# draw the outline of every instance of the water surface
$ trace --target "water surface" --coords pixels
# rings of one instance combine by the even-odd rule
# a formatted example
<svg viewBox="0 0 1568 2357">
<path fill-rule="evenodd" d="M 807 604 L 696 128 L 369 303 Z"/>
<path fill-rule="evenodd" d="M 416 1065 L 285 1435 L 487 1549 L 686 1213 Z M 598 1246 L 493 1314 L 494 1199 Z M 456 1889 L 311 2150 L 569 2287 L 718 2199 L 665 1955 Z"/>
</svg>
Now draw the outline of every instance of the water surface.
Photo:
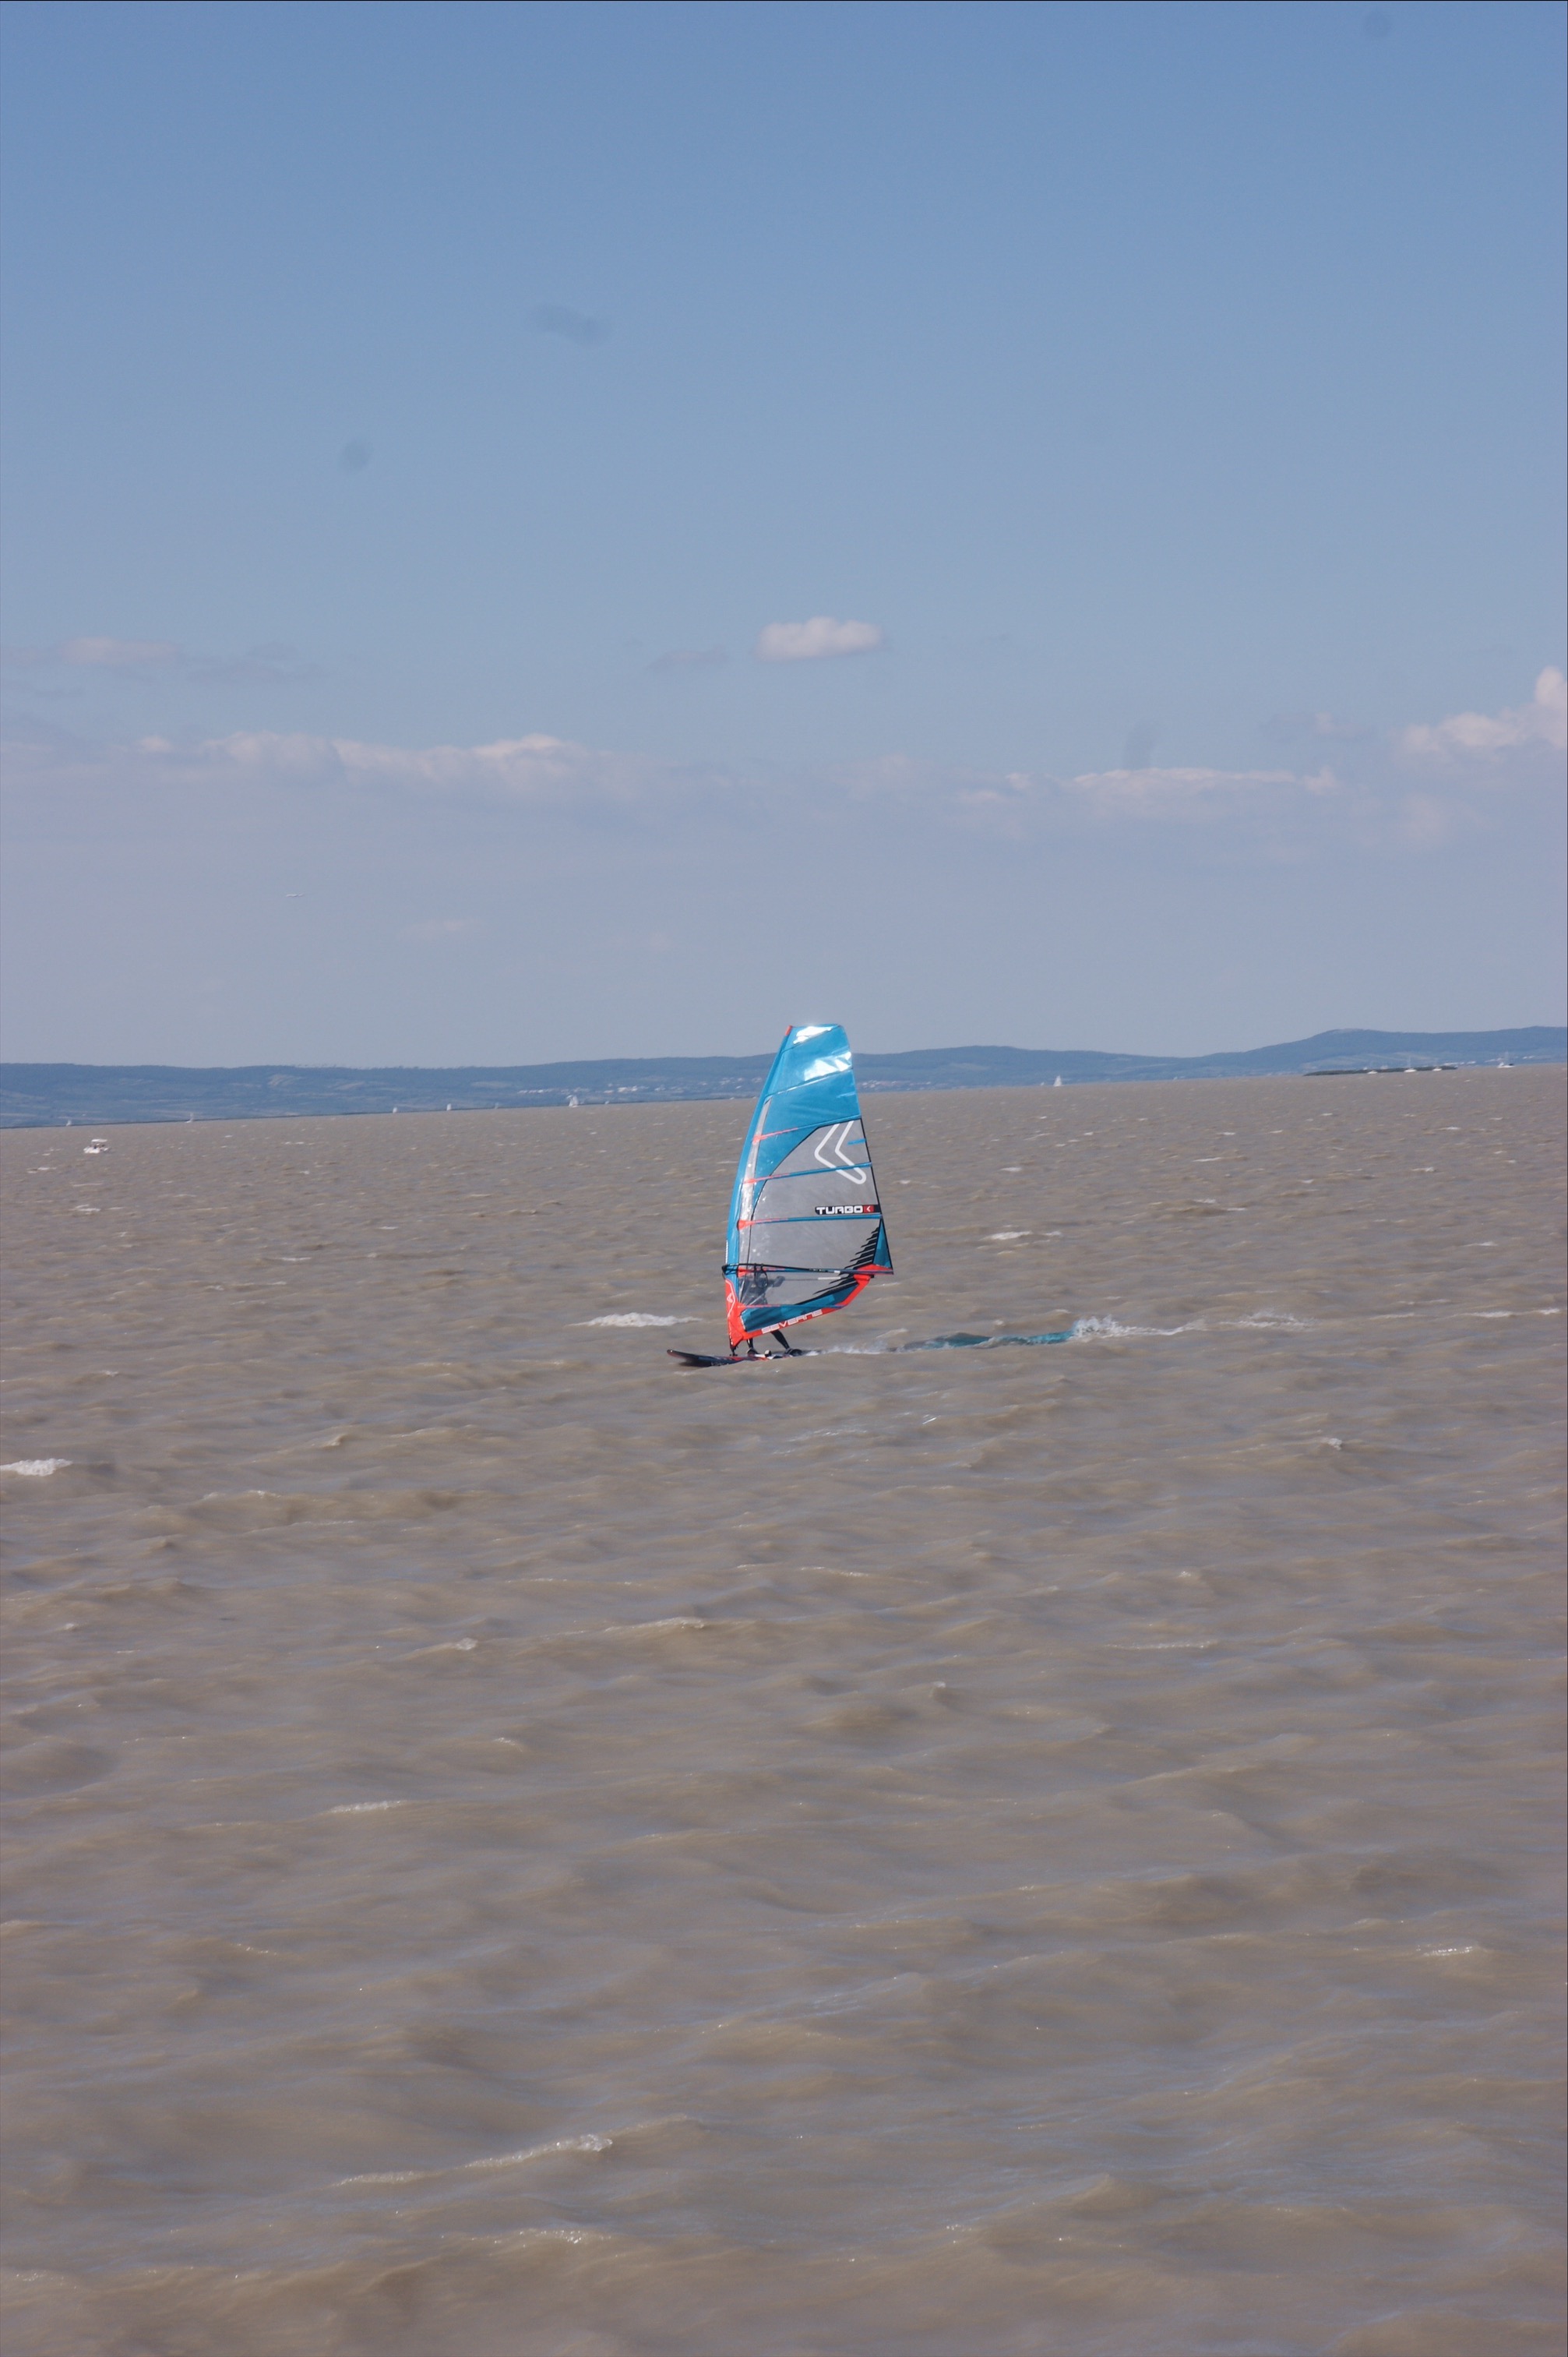
<svg viewBox="0 0 1568 2357">
<path fill-rule="evenodd" d="M 797 1338 L 822 1355 L 732 1373 L 680 1371 L 665 1347 L 722 1348 L 717 1265 L 742 1104 L 114 1129 L 96 1157 L 80 1131 L 3 1139 L 7 1232 L 7 2357 L 1502 2357 L 1559 2347 L 1561 1074 L 1480 1072 L 873 1097 L 867 1114 L 899 1278 Z"/>
</svg>

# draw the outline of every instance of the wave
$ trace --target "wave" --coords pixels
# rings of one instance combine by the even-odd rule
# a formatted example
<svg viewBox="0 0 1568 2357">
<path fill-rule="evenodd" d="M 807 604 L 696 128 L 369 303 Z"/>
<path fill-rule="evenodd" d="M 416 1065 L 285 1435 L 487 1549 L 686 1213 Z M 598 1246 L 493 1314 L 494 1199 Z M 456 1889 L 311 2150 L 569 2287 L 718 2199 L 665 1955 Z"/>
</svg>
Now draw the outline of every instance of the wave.
<svg viewBox="0 0 1568 2357">
<path fill-rule="evenodd" d="M 698 1322 L 694 1316 L 671 1316 L 637 1312 L 628 1312 L 606 1315 L 582 1321 L 574 1321 L 580 1327 L 608 1328 L 648 1328 L 671 1327 L 681 1323 Z"/>
</svg>

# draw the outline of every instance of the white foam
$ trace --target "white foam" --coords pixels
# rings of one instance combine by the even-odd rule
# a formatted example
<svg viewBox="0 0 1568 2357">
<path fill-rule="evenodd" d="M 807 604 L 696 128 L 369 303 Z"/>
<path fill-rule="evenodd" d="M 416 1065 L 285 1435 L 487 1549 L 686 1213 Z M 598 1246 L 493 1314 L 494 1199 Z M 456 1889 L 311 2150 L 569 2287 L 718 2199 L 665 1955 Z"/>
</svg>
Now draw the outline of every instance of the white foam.
<svg viewBox="0 0 1568 2357">
<path fill-rule="evenodd" d="M 597 1626 L 575 1626 L 558 1631 L 552 1642 L 567 1643 L 606 1638 L 634 1638 L 684 1630 L 704 1630 L 710 1625 L 707 1620 L 694 1616 L 674 1616 L 651 1621 L 601 1624 Z M 741 1569 L 757 1567 L 742 1566 Z"/>
<path fill-rule="evenodd" d="M 1024 1240 L 1032 1233 L 1028 1231 L 1001 1231 L 989 1235 L 985 1240 L 998 1242 L 1009 1242 Z"/>
<path fill-rule="evenodd" d="M 556 2154 L 575 2152 L 598 2153 L 610 2149 L 614 2139 L 606 2136 L 589 2135 L 556 2140 L 541 2146 L 495 2157 L 482 2157 L 467 2162 L 453 2164 L 451 2172 L 443 2169 L 401 2170 L 356 2174 L 337 2181 L 338 2186 L 408 2184 L 453 2173 L 484 2172 L 511 2168 Z"/>
<path fill-rule="evenodd" d="M 1179 1650 L 1210 1650 L 1219 1642 L 1219 1640 L 1194 1640 L 1164 1641 L 1149 1643 L 1133 1643 L 1118 1646 L 1115 1650 L 1138 1652 Z"/>
<path fill-rule="evenodd" d="M 69 1466 L 72 1460 L 58 1458 L 17 1460 L 0 1466 L 0 1473 L 9 1474 L 29 1478 L 46 1478 Z"/>
<path fill-rule="evenodd" d="M 328 1815 L 378 1813 L 391 1810 L 409 1804 L 399 1798 L 336 1805 L 324 1813 Z"/>
<path fill-rule="evenodd" d="M 610 2148 L 613 2139 L 606 2136 L 586 2135 L 557 2140 L 542 2146 L 491 2158 L 481 2158 L 461 2165 L 466 2171 L 484 2171 L 513 2167 L 557 2153 L 580 2152 L 599 2153 Z"/>
<path fill-rule="evenodd" d="M 667 1316 L 636 1312 L 606 1315 L 584 1321 L 574 1321 L 580 1327 L 619 1328 L 649 1328 L 670 1327 L 682 1323 L 698 1322 L 694 1317 Z"/>
<path fill-rule="evenodd" d="M 1199 1329 L 1201 1321 L 1171 1329 L 1156 1329 L 1125 1325 L 1111 1318 L 1090 1317 L 1076 1320 L 1070 1329 L 1071 1339 L 1131 1339 L 1166 1338 Z"/>
</svg>

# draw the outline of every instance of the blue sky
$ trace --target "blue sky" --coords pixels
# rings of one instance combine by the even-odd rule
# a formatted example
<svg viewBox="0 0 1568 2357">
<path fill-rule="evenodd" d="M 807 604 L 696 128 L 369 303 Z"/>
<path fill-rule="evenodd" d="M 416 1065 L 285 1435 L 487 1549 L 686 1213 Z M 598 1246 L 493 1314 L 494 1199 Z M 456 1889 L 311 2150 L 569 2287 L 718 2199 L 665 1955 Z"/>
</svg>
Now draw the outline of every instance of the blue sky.
<svg viewBox="0 0 1568 2357">
<path fill-rule="evenodd" d="M 5 5 L 5 1054 L 89 1060 L 498 1061 L 755 1049 L 793 1019 L 832 1017 L 875 1049 L 991 1040 L 1180 1052 L 1253 1044 L 1341 1023 L 1439 1028 L 1562 1019 L 1563 10 L 1550 5 Z"/>
</svg>

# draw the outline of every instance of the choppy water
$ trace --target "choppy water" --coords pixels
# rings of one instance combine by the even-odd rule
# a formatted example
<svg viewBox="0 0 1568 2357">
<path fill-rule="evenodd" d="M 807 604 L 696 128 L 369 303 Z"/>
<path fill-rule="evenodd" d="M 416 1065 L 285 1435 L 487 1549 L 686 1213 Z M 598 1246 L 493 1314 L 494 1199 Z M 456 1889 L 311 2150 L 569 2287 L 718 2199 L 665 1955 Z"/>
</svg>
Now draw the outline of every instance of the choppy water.
<svg viewBox="0 0 1568 2357">
<path fill-rule="evenodd" d="M 900 1280 L 800 1339 L 825 1355 L 751 1371 L 682 1372 L 664 1346 L 717 1347 L 722 1214 L 743 1105 L 123 1129 L 92 1158 L 81 1131 L 4 1139 L 10 1275 L 8 1402 L 8 2357 L 1489 2357 L 1559 2345 L 1560 1074 L 1520 1071 L 873 1099 L 868 1114 Z M 972 1348 L 1071 1329 L 1064 1347 Z"/>
</svg>

